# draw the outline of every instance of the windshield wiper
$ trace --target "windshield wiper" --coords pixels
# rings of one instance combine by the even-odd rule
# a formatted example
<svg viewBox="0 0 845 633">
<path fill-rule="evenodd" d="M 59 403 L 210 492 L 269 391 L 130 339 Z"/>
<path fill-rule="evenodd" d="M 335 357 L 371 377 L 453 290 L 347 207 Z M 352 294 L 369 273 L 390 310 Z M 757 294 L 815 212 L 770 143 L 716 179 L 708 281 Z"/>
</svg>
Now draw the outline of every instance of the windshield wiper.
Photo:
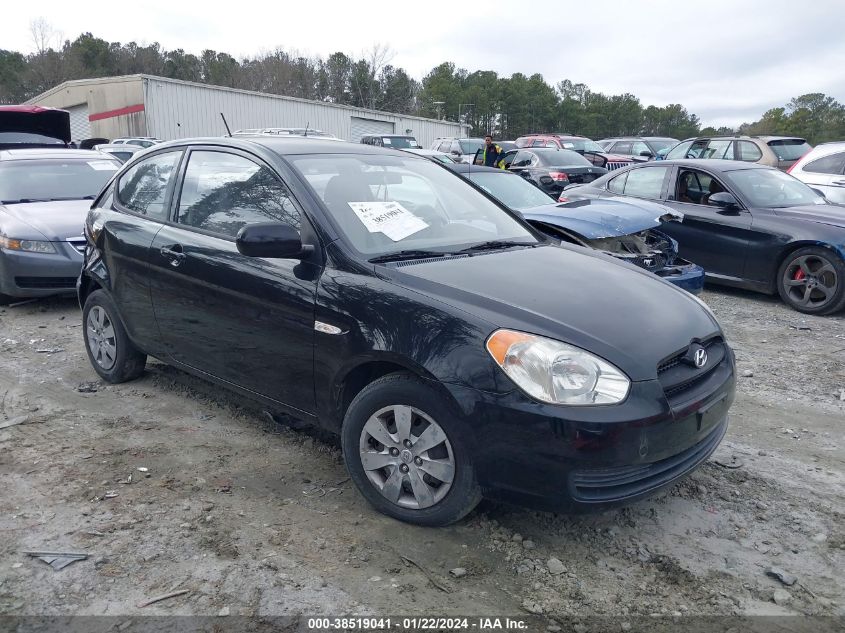
<svg viewBox="0 0 845 633">
<path fill-rule="evenodd" d="M 371 258 L 367 262 L 374 263 L 384 263 L 398 261 L 436 257 L 442 257 L 448 254 L 440 251 L 418 250 L 408 249 L 410 250 L 403 250 Z"/>
<path fill-rule="evenodd" d="M 0 204 L 15 204 L 22 203 L 45 202 L 50 201 L 50 198 L 19 198 L 21 199 L 0 200 Z"/>
<path fill-rule="evenodd" d="M 520 242 L 497 240 L 483 242 L 457 251 L 457 253 L 465 253 L 510 248 L 520 246 L 533 246 L 537 244 L 533 242 Z"/>
</svg>

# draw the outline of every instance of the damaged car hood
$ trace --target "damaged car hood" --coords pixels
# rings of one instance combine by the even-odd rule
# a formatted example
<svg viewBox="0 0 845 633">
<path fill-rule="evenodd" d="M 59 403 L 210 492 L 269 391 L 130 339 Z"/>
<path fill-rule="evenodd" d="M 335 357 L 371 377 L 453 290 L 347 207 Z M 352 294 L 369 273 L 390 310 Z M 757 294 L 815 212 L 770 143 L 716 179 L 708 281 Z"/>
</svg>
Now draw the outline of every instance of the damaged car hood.
<svg viewBox="0 0 845 633">
<path fill-rule="evenodd" d="M 644 201 L 631 202 L 608 199 L 585 199 L 558 204 L 553 204 L 521 210 L 524 220 L 556 226 L 574 232 L 587 239 L 595 239 L 624 236 L 660 226 L 665 221 L 682 221 L 683 217 L 680 213 L 660 204 Z"/>
</svg>

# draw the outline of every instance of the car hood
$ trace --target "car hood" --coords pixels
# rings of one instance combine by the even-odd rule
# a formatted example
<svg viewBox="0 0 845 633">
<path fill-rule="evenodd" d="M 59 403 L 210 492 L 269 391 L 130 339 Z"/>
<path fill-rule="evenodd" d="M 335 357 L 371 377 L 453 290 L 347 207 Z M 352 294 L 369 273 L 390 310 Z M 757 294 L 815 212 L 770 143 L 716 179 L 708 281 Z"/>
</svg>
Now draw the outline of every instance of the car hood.
<svg viewBox="0 0 845 633">
<path fill-rule="evenodd" d="M 58 241 L 81 236 L 86 216 L 91 204 L 91 200 L 70 200 L 64 201 L 40 202 L 0 205 L 0 227 L 7 236 L 19 239 L 29 239 Z"/>
<path fill-rule="evenodd" d="M 533 333 L 569 343 L 594 353 L 616 365 L 634 381 L 656 379 L 658 364 L 667 357 L 684 349 L 695 339 L 703 339 L 721 331 L 717 322 L 692 296 L 649 273 L 580 246 L 543 246 L 508 250 L 467 257 L 404 263 L 400 266 L 385 268 L 386 274 L 402 286 L 431 296 L 488 322 L 492 329 L 506 328 Z"/>
<path fill-rule="evenodd" d="M 70 116 L 68 111 L 52 108 L 46 108 L 38 106 L 1 106 L 0 111 L 0 132 L 15 132 L 39 134 L 59 140 L 66 144 L 71 140 Z"/>
<path fill-rule="evenodd" d="M 775 214 L 782 217 L 787 217 L 817 222 L 839 227 L 845 228 L 845 206 L 830 204 L 823 204 L 821 205 L 808 205 L 784 208 L 777 208 L 771 209 Z"/>
<path fill-rule="evenodd" d="M 625 202 L 609 199 L 583 199 L 557 205 L 553 204 L 522 210 L 521 215 L 528 221 L 548 224 L 572 231 L 587 239 L 597 239 L 627 235 L 660 226 L 663 221 L 674 219 L 682 219 L 682 215 L 662 205 L 645 201 Z"/>
</svg>

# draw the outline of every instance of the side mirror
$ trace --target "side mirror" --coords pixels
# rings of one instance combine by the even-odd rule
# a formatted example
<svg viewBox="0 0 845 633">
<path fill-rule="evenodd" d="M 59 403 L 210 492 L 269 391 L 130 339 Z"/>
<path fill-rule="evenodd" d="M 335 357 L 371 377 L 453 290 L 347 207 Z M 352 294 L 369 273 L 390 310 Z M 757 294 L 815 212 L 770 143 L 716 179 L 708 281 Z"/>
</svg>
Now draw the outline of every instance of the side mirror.
<svg viewBox="0 0 845 633">
<path fill-rule="evenodd" d="M 310 245 L 303 246 L 300 234 L 295 228 L 287 224 L 279 222 L 248 224 L 241 228 L 236 237 L 236 247 L 241 254 L 252 257 L 259 257 L 289 259 L 301 259 L 314 251 L 314 247 Z"/>
<path fill-rule="evenodd" d="M 727 192 L 716 192 L 718 193 L 711 194 L 708 200 L 708 204 L 712 206 L 716 206 L 726 211 L 737 210 L 740 208 L 737 200 L 734 195 Z"/>
<path fill-rule="evenodd" d="M 647 150 L 646 150 L 639 152 L 639 156 L 648 158 L 652 158 L 654 156 L 653 153 Z"/>
</svg>

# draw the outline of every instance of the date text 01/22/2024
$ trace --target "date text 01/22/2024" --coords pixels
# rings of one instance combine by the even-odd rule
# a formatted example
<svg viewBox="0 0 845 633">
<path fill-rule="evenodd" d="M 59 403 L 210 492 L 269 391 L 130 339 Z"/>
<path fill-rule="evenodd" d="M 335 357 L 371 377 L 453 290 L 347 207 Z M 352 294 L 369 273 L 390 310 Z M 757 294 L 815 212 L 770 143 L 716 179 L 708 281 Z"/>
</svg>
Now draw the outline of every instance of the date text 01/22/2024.
<svg viewBox="0 0 845 633">
<path fill-rule="evenodd" d="M 478 617 L 472 618 L 422 617 L 389 618 L 371 617 L 346 617 L 336 618 L 319 617 L 308 619 L 307 624 L 310 631 L 351 631 L 360 630 L 364 631 L 387 630 L 413 631 L 432 630 L 528 630 L 528 623 L 523 619 L 503 617 Z"/>
</svg>

